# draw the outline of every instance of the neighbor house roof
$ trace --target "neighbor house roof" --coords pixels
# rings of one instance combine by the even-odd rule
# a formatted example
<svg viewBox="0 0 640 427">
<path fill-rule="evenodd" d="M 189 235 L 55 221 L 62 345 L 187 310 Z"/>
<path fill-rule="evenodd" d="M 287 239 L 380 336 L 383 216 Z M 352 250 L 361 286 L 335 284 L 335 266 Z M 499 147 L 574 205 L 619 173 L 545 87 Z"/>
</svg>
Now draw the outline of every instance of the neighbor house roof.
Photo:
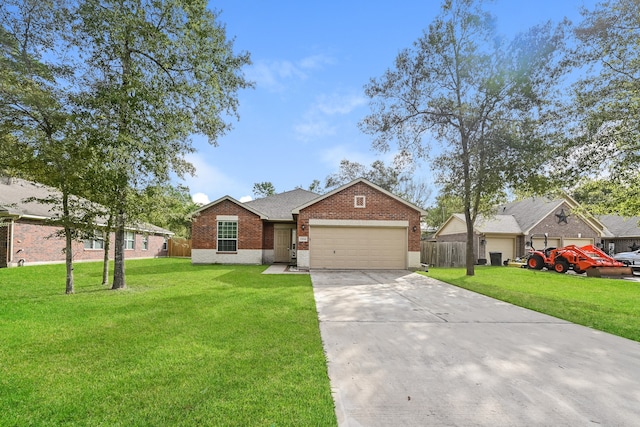
<svg viewBox="0 0 640 427">
<path fill-rule="evenodd" d="M 5 211 L 8 215 L 26 217 L 37 219 L 45 219 L 50 218 L 55 215 L 55 211 L 52 211 L 52 205 L 36 202 L 38 201 L 24 201 L 30 198 L 45 199 L 58 192 L 52 188 L 33 182 L 17 178 L 0 177 L 0 210 Z"/>
<path fill-rule="evenodd" d="M 630 237 L 628 238 L 636 237 L 640 238 L 640 228 L 638 225 L 640 221 L 640 217 L 631 217 L 627 218 L 615 215 L 605 215 L 597 217 L 606 227 L 613 236 L 620 237 Z"/>
<path fill-rule="evenodd" d="M 529 234 L 532 228 L 546 218 L 559 210 L 565 203 L 572 209 L 579 207 L 578 203 L 567 195 L 565 198 L 552 199 L 547 197 L 533 197 L 498 206 L 493 216 L 485 216 L 479 215 L 476 221 L 475 230 L 481 233 L 520 234 Z M 608 236 L 612 234 L 603 223 L 583 210 L 575 210 L 575 214 L 580 216 L 589 226 L 604 236 Z M 463 214 L 455 214 L 441 226 L 436 235 L 454 220 L 465 222 Z"/>
<path fill-rule="evenodd" d="M 510 215 L 514 217 L 520 228 L 525 234 L 541 221 L 548 216 L 557 210 L 566 201 L 563 199 L 550 199 L 546 197 L 533 197 L 499 206 L 496 213 L 498 215 Z"/>
<path fill-rule="evenodd" d="M 522 231 L 516 219 L 513 215 L 497 215 L 493 217 L 479 217 L 476 222 L 476 229 L 482 233 L 520 234 Z M 464 215 L 461 215 L 461 219 L 464 223 Z"/>
<path fill-rule="evenodd" d="M 53 198 L 61 198 L 61 192 L 54 188 L 38 183 L 17 178 L 0 177 L 0 215 L 41 220 L 50 219 L 60 215 L 57 208 L 54 204 L 45 203 L 37 201 Z M 137 223 L 131 224 L 126 228 L 138 231 L 172 235 L 175 233 L 149 223 Z M 103 219 L 98 221 L 98 225 L 103 225 L 107 221 Z M 83 199 L 78 199 L 89 203 L 91 203 Z"/>
</svg>

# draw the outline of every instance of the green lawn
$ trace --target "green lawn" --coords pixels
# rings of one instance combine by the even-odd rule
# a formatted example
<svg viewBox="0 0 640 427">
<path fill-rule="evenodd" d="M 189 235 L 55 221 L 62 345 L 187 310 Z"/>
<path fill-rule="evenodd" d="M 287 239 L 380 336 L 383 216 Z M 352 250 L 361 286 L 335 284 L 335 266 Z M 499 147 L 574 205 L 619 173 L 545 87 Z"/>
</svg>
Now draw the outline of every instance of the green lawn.
<svg viewBox="0 0 640 427">
<path fill-rule="evenodd" d="M 640 282 L 616 279 L 591 278 L 567 274 L 559 274 L 554 272 L 505 267 L 477 266 L 473 277 L 465 276 L 466 269 L 448 268 L 431 268 L 429 272 L 424 274 L 451 284 L 550 315 L 634 340 L 640 341 Z"/>
<path fill-rule="evenodd" d="M 0 426 L 184 426 L 207 425 L 236 426 L 332 426 L 336 422 L 309 275 L 261 275 L 263 266 L 191 266 L 190 260 L 155 259 L 127 261 L 127 290 L 111 291 L 101 285 L 101 263 L 79 263 L 75 265 L 76 295 L 64 295 L 64 265 L 0 269 Z"/>
</svg>

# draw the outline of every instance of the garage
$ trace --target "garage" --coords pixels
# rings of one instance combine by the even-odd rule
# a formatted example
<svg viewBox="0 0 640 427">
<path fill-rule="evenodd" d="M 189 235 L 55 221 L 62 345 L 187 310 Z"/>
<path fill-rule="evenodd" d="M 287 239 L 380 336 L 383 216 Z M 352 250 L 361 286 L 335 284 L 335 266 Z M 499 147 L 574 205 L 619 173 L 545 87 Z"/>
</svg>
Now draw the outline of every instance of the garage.
<svg viewBox="0 0 640 427">
<path fill-rule="evenodd" d="M 501 253 L 501 257 L 502 261 L 506 261 L 508 259 L 514 259 L 515 243 L 515 238 L 511 238 L 487 237 L 486 241 L 487 253 L 488 256 L 491 252 L 497 252 Z"/>
<path fill-rule="evenodd" d="M 563 246 L 574 245 L 580 247 L 588 245 L 593 245 L 594 243 L 594 239 L 590 238 L 564 238 L 563 241 Z"/>
<path fill-rule="evenodd" d="M 395 227 L 347 227 L 325 226 L 312 226 L 309 231 L 310 249 L 310 267 L 320 269 L 405 269 L 407 265 L 407 229 Z"/>
</svg>

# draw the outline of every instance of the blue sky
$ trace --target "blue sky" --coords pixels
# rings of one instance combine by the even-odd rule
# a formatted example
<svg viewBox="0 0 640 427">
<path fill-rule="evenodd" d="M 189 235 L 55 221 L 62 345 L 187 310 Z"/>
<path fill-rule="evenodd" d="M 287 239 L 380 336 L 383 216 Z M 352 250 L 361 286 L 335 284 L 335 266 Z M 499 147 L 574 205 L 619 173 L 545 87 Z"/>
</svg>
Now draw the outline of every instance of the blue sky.
<svg viewBox="0 0 640 427">
<path fill-rule="evenodd" d="M 211 146 L 202 138 L 196 136 L 193 142 L 198 152 L 187 157 L 196 167 L 196 176 L 184 179 L 195 201 L 206 203 L 227 195 L 243 201 L 251 197 L 254 182 L 272 181 L 278 193 L 300 186 L 306 189 L 315 178 L 324 183 L 325 178 L 338 170 L 339 162 L 344 158 L 368 165 L 377 159 L 390 160 L 394 153 L 381 154 L 372 150 L 370 137 L 360 132 L 356 124 L 371 111 L 362 87 L 372 78 L 381 76 L 392 64 L 399 51 L 410 46 L 418 39 L 440 10 L 440 0 L 358 1 L 340 0 L 304 1 L 221 0 L 210 2 L 210 7 L 221 12 L 218 19 L 226 25 L 227 36 L 235 38 L 235 51 L 249 51 L 253 64 L 243 71 L 257 87 L 239 92 L 239 121 L 233 123 L 234 129 L 218 140 L 218 147 Z M 595 0 L 498 0 L 488 8 L 496 14 L 499 33 L 509 36 L 550 19 L 558 23 L 565 16 L 577 23 L 579 6 L 593 7 Z M 433 186 L 432 197 L 437 194 L 429 164 L 423 164 L 414 177 Z"/>
</svg>

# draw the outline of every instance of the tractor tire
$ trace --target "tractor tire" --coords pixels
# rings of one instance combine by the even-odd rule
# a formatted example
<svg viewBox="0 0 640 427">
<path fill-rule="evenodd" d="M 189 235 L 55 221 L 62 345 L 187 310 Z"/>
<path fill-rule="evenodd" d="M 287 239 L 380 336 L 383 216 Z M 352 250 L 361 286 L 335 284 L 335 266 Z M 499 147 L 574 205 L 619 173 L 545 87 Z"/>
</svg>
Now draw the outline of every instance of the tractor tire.
<svg viewBox="0 0 640 427">
<path fill-rule="evenodd" d="M 569 265 L 567 261 L 563 259 L 559 259 L 554 265 L 554 270 L 558 273 L 566 273 L 569 269 Z"/>
<path fill-rule="evenodd" d="M 539 255 L 535 254 L 530 257 L 529 257 L 527 261 L 527 265 L 529 269 L 540 270 L 544 267 L 544 262 L 543 258 Z"/>
</svg>

